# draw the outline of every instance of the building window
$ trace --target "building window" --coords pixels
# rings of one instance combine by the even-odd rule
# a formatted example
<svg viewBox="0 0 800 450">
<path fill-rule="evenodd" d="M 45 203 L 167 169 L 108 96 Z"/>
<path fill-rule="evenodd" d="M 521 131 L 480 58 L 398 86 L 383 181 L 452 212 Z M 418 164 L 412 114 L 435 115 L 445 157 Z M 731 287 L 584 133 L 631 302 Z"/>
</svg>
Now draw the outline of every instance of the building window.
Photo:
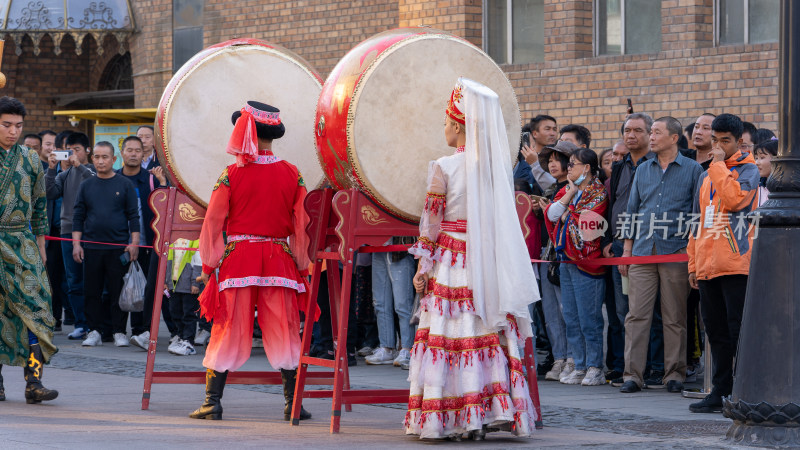
<svg viewBox="0 0 800 450">
<path fill-rule="evenodd" d="M 721 45 L 773 42 L 777 42 L 779 37 L 779 10 L 780 0 L 716 0 L 716 16 L 717 43 Z"/>
<path fill-rule="evenodd" d="M 484 50 L 499 64 L 520 64 L 544 61 L 544 0 L 486 0 L 484 4 Z"/>
<path fill-rule="evenodd" d="M 177 71 L 180 67 L 199 51 L 203 49 L 203 20 L 204 0 L 172 0 L 173 12 L 173 73 Z"/>
<path fill-rule="evenodd" d="M 595 26 L 595 46 L 597 55 L 609 55 L 655 53 L 661 51 L 661 1 L 645 0 L 595 0 L 594 8 Z"/>
</svg>

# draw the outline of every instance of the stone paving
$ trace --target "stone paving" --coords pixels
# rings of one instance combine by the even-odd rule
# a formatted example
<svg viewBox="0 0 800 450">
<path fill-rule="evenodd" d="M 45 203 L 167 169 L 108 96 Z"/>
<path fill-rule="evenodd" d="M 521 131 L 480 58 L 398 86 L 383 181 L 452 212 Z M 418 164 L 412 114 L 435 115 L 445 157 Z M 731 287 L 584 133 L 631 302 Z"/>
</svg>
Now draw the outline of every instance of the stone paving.
<svg viewBox="0 0 800 450">
<path fill-rule="evenodd" d="M 402 434 L 405 405 L 355 405 L 351 413 L 343 412 L 341 434 L 329 434 L 330 400 L 308 398 L 303 404 L 315 417 L 294 428 L 282 420 L 283 399 L 280 386 L 228 385 L 223 400 L 225 411 L 223 421 L 195 421 L 186 416 L 203 401 L 202 385 L 157 384 L 153 386 L 150 410 L 141 411 L 141 398 L 147 352 L 137 348 L 116 348 L 110 343 L 94 348 L 84 348 L 61 333 L 56 339 L 60 351 L 45 370 L 45 384 L 62 392 L 57 400 L 43 405 L 26 405 L 22 394 L 24 387 L 21 368 L 3 367 L 8 400 L 0 404 L 0 449 L 37 447 L 54 448 L 218 448 L 224 444 L 240 447 L 329 447 L 375 448 L 383 445 L 400 448 L 434 445 L 481 448 L 574 448 L 579 447 L 648 449 L 659 448 L 732 448 L 723 438 L 731 422 L 720 415 L 698 415 L 689 413 L 688 404 L 694 401 L 662 390 L 651 390 L 625 395 L 609 385 L 596 387 L 568 386 L 553 382 L 540 382 L 544 427 L 529 439 L 519 439 L 503 433 L 491 434 L 485 442 L 428 442 Z M 406 372 L 391 366 L 366 366 L 361 358 L 358 366 L 351 368 L 351 385 L 355 388 L 407 388 Z M 156 359 L 156 371 L 202 370 L 202 347 L 198 347 L 198 355 L 184 357 L 166 353 L 167 335 L 162 335 Z M 265 355 L 255 348 L 243 370 L 269 370 Z"/>
</svg>

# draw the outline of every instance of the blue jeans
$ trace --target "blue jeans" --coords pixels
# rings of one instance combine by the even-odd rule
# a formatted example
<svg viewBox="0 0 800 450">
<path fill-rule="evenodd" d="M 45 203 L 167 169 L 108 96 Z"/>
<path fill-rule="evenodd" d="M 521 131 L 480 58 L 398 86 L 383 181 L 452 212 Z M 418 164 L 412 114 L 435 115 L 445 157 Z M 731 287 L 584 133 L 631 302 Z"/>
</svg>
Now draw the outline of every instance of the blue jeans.
<svg viewBox="0 0 800 450">
<path fill-rule="evenodd" d="M 413 346 L 415 330 L 415 326 L 410 324 L 415 293 L 412 280 L 416 272 L 416 260 L 409 254 L 399 261 L 393 262 L 391 258 L 392 253 L 374 253 L 372 261 L 372 289 L 380 346 L 394 349 L 396 342 L 396 334 L 394 317 L 395 311 L 398 317 L 401 344 L 402 348 L 409 349 Z"/>
<path fill-rule="evenodd" d="M 663 328 L 660 305 L 660 298 L 657 298 L 651 327 L 650 340 L 647 363 L 647 370 L 664 371 Z M 617 266 L 615 264 L 611 269 L 612 278 L 614 283 L 616 314 L 622 326 L 622 332 L 624 338 L 624 322 L 629 310 L 628 296 L 622 293 L 622 279 Z M 614 257 L 621 257 L 623 250 L 623 243 L 619 240 L 615 240 L 612 244 L 612 252 Z"/>
<path fill-rule="evenodd" d="M 561 308 L 561 288 L 552 284 L 547 278 L 547 263 L 540 263 L 538 269 L 541 282 L 541 296 L 542 308 L 545 318 L 545 326 L 552 350 L 554 360 L 565 359 L 571 356 L 567 343 L 566 328 Z"/>
<path fill-rule="evenodd" d="M 560 268 L 562 311 L 566 327 L 566 334 L 569 350 L 574 360 L 576 370 L 585 370 L 589 367 L 603 368 L 603 336 L 604 320 L 602 314 L 602 307 L 605 290 L 605 281 L 603 277 L 593 278 L 581 272 L 576 265 L 561 263 Z"/>
<path fill-rule="evenodd" d="M 84 310 L 84 302 L 83 269 L 82 264 L 75 262 L 72 255 L 73 249 L 71 238 L 71 234 L 61 234 L 62 238 L 70 239 L 71 240 L 61 241 L 61 246 L 67 282 L 69 303 L 72 308 L 73 314 L 75 318 L 74 328 L 82 328 L 86 331 L 88 331 Z"/>
</svg>

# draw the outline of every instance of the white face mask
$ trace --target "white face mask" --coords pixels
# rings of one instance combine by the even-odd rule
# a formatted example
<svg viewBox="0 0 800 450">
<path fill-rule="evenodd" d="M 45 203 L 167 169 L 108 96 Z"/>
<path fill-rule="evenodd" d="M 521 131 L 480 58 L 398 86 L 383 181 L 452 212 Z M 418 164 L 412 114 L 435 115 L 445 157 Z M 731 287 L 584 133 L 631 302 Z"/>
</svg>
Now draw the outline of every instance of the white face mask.
<svg viewBox="0 0 800 450">
<path fill-rule="evenodd" d="M 584 181 L 585 181 L 587 175 L 584 173 L 582 173 L 574 182 L 574 183 L 577 187 L 579 185 Z"/>
</svg>

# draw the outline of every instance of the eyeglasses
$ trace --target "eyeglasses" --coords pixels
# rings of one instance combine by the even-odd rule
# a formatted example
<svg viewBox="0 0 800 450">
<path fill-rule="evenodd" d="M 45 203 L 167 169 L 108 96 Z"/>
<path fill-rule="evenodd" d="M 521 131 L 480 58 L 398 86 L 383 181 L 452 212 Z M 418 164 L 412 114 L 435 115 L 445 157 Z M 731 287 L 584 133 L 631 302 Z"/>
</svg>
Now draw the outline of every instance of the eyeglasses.
<svg viewBox="0 0 800 450">
<path fill-rule="evenodd" d="M 738 147 L 739 150 L 748 150 L 753 148 L 754 146 L 754 144 L 739 144 Z"/>
<path fill-rule="evenodd" d="M 569 162 L 567 166 L 569 167 L 567 168 L 572 168 L 576 165 L 585 165 L 585 163 L 577 162 Z"/>
</svg>

